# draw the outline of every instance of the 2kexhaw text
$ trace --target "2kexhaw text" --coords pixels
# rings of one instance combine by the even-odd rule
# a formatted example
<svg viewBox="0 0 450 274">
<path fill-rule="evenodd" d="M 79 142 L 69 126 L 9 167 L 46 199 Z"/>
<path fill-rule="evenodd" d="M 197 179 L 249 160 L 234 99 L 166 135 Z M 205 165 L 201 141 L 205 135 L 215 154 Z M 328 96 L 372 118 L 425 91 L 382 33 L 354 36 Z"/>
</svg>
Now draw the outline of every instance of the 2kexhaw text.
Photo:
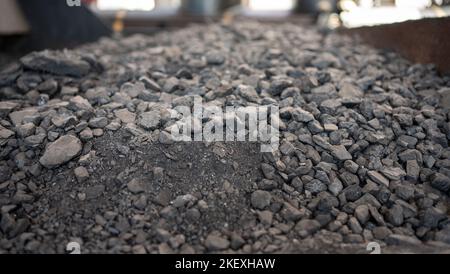
<svg viewBox="0 0 450 274">
<path fill-rule="evenodd" d="M 218 261 L 200 260 L 187 260 L 183 257 L 182 260 L 177 260 L 175 264 L 175 269 L 201 269 L 207 272 L 208 268 L 229 269 L 273 269 L 275 266 L 276 259 L 239 259 L 235 258 L 225 259 L 219 259 Z"/>
</svg>

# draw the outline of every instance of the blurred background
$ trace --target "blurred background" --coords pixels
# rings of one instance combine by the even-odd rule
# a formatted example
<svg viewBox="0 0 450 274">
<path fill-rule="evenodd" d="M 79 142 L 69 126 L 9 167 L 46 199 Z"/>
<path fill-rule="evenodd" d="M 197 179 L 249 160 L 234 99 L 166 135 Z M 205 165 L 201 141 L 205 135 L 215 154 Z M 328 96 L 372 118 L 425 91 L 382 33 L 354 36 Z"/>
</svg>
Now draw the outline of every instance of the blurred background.
<svg viewBox="0 0 450 274">
<path fill-rule="evenodd" d="M 178 28 L 194 23 L 220 22 L 227 25 L 235 20 L 250 19 L 273 22 L 288 22 L 307 25 L 315 25 L 324 31 L 337 31 L 345 35 L 356 35 L 366 42 L 378 47 L 390 48 L 398 51 L 414 61 L 435 63 L 441 68 L 448 69 L 450 64 L 449 49 L 450 25 L 449 21 L 450 11 L 450 0 L 0 0 L 0 65 L 10 59 L 34 50 L 66 48 L 94 41 L 103 36 L 119 35 L 129 35 L 137 33 L 149 34 Z"/>
</svg>

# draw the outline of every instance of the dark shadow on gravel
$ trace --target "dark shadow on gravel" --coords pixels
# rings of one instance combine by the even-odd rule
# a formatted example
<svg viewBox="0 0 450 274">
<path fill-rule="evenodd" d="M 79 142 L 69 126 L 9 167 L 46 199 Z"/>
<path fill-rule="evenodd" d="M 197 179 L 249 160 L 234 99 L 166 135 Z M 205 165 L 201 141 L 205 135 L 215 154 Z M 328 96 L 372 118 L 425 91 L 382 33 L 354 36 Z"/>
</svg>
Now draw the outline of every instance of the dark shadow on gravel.
<svg viewBox="0 0 450 274">
<path fill-rule="evenodd" d="M 62 242 L 74 238 L 82 239 L 87 247 L 94 247 L 90 252 L 104 252 L 109 249 L 115 252 L 122 252 L 112 247 L 102 247 L 101 241 L 113 237 L 134 239 L 139 233 L 143 233 L 147 244 L 158 244 L 155 234 L 156 228 L 162 228 L 174 235 L 183 234 L 189 244 L 200 244 L 202 237 L 215 230 L 225 233 L 232 231 L 242 231 L 255 225 L 256 221 L 249 202 L 249 196 L 255 188 L 255 184 L 261 177 L 259 166 L 262 156 L 259 145 L 254 143 L 235 142 L 211 144 L 208 146 L 201 142 L 167 144 L 138 142 L 125 131 L 114 132 L 106 132 L 104 136 L 95 139 L 92 144 L 85 144 L 84 151 L 90 146 L 95 155 L 86 167 L 90 172 L 89 180 L 78 182 L 73 173 L 73 169 L 67 165 L 46 173 L 41 179 L 46 182 L 46 189 L 38 201 L 40 213 L 35 212 L 36 217 L 35 222 L 41 227 L 48 227 L 50 231 L 57 231 L 59 240 L 54 241 L 54 248 L 59 249 L 66 246 Z M 188 203 L 183 206 L 175 205 L 177 196 L 191 194 L 197 201 L 204 200 L 193 207 Z M 142 185 L 144 191 L 132 194 L 126 185 L 134 179 Z M 138 215 L 145 222 L 137 221 Z"/>
</svg>

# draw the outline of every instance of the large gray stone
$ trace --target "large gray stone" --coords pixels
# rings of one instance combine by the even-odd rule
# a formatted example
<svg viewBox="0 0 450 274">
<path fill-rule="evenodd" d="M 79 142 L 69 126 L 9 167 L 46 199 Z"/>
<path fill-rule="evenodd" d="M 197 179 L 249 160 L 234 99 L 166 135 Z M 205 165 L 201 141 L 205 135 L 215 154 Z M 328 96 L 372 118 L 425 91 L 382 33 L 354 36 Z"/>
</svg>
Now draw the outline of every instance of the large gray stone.
<svg viewBox="0 0 450 274">
<path fill-rule="evenodd" d="M 20 59 L 21 63 L 27 68 L 32 70 L 46 72 L 51 73 L 56 75 L 67 76 L 80 77 L 84 76 L 88 74 L 90 70 L 90 66 L 88 62 L 82 60 L 77 56 L 69 53 L 65 51 L 64 52 L 50 51 L 46 50 L 41 52 L 33 52 L 25 56 Z"/>
<path fill-rule="evenodd" d="M 82 143 L 78 138 L 71 135 L 64 135 L 54 142 L 49 144 L 46 149 L 43 156 L 40 158 L 39 162 L 45 167 L 49 168 L 53 168 L 63 164 L 69 161 L 78 155 L 81 151 L 82 147 Z"/>
</svg>

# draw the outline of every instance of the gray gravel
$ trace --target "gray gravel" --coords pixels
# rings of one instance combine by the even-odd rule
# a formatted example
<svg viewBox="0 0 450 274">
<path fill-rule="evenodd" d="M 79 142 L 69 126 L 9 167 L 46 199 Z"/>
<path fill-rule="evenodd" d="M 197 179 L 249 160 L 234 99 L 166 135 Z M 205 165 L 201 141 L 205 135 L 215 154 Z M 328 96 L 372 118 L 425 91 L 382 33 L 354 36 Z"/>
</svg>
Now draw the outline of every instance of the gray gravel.
<svg viewBox="0 0 450 274">
<path fill-rule="evenodd" d="M 193 25 L 177 31 L 159 33 L 153 36 L 137 35 L 119 39 L 106 38 L 74 50 L 34 52 L 7 67 L 0 74 L 0 253 L 64 253 L 67 242 L 79 241 L 83 253 L 274 253 L 278 252 L 365 253 L 367 242 L 378 241 L 385 252 L 450 252 L 450 207 L 450 117 L 448 100 L 442 100 L 450 91 L 450 77 L 438 74 L 433 65 L 412 64 L 392 52 L 377 50 L 333 33 L 323 34 L 314 28 L 288 24 L 265 24 L 254 22 L 238 22 L 231 25 Z M 246 142 L 176 143 L 168 132 L 176 121 L 176 106 L 192 106 L 194 98 L 202 98 L 204 103 L 219 106 L 277 105 L 280 109 L 280 149 L 272 153 L 260 153 L 259 144 Z"/>
</svg>

